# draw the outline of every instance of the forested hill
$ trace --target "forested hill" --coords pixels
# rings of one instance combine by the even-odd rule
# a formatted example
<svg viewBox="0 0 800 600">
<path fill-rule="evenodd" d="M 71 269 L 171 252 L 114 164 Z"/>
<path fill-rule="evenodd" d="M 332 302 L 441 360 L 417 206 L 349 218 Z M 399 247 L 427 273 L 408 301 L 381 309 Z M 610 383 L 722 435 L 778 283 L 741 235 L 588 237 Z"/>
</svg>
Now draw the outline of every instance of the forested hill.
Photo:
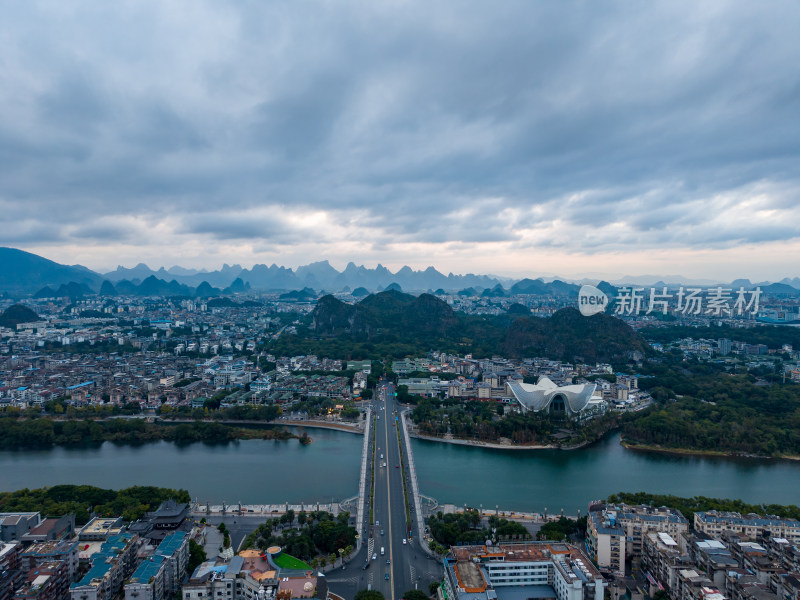
<svg viewBox="0 0 800 600">
<path fill-rule="evenodd" d="M 357 337 L 365 336 L 370 337 L 384 332 L 405 332 L 414 337 L 442 336 L 447 337 L 448 329 L 453 330 L 458 323 L 453 311 L 446 303 L 429 294 L 423 294 L 417 297 L 392 290 L 368 296 L 358 304 L 350 305 L 342 302 L 329 295 L 320 299 L 312 314 L 314 330 L 319 334 L 326 335 L 348 334 Z"/>
<path fill-rule="evenodd" d="M 650 353 L 650 348 L 641 336 L 622 321 L 612 316 L 601 313 L 586 318 L 573 308 L 567 308 L 557 311 L 551 318 L 521 317 L 513 321 L 507 329 L 503 345 L 504 355 L 515 357 L 528 357 L 532 356 L 555 357 L 570 361 L 580 358 L 585 363 L 622 361 L 632 358 L 636 352 L 642 357 Z"/>
<path fill-rule="evenodd" d="M 588 362 L 619 362 L 630 358 L 634 352 L 646 354 L 650 351 L 645 341 L 622 321 L 604 314 L 584 317 L 574 308 L 563 309 L 550 318 L 502 316 L 494 317 L 475 316 L 456 313 L 444 302 L 426 293 L 416 297 L 396 291 L 388 291 L 369 296 L 355 305 L 345 304 L 331 296 L 321 298 L 313 312 L 310 331 L 290 341 L 284 339 L 283 344 L 292 344 L 285 352 L 331 353 L 332 340 L 348 341 L 350 356 L 361 354 L 358 343 L 362 342 L 365 350 L 382 352 L 397 357 L 428 352 L 435 349 L 486 356 L 497 354 L 512 357 L 531 357 L 538 356 L 571 361 L 578 359 Z"/>
</svg>

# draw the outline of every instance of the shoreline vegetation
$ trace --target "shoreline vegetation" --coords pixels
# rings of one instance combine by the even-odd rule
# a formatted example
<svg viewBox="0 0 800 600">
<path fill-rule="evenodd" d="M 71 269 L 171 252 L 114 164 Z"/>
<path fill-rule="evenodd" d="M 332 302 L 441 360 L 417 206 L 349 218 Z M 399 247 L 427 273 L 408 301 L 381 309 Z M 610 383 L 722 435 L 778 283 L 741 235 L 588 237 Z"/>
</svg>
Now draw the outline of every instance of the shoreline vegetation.
<svg viewBox="0 0 800 600">
<path fill-rule="evenodd" d="M 151 486 L 134 486 L 118 490 L 107 489 L 88 485 L 59 484 L 54 486 L 31 489 L 27 488 L 14 491 L 0 491 L 0 512 L 39 511 L 45 515 L 61 515 L 71 513 L 75 514 L 75 525 L 80 526 L 88 522 L 93 514 L 105 516 L 120 515 L 126 521 L 134 521 L 142 517 L 146 512 L 154 510 L 165 500 L 172 499 L 181 503 L 191 503 L 189 492 L 183 489 L 175 489 Z"/>
<path fill-rule="evenodd" d="M 707 457 L 742 458 L 800 461 L 800 455 L 783 454 L 779 455 L 771 456 L 748 453 L 742 453 L 731 451 L 721 451 L 687 448 L 683 448 L 665 447 L 657 445 L 638 443 L 620 437 L 620 444 L 626 449 L 645 452 L 651 452 L 664 454 Z"/>
<path fill-rule="evenodd" d="M 179 444 L 199 442 L 212 443 L 225 443 L 238 440 L 258 439 L 269 440 L 285 440 L 296 439 L 306 446 L 313 441 L 306 432 L 295 433 L 281 427 L 261 422 L 254 422 L 247 426 L 226 425 L 217 421 L 198 421 L 184 422 L 154 421 L 142 418 L 126 419 L 118 418 L 102 419 L 75 419 L 61 420 L 44 417 L 18 419 L 3 417 L 0 421 L 0 449 L 11 450 L 48 449 L 56 446 L 73 447 L 83 447 L 102 444 L 107 441 L 118 443 L 141 443 L 155 441 L 169 441 Z"/>
<path fill-rule="evenodd" d="M 568 451 L 584 449 L 600 440 L 587 440 L 571 445 L 543 444 L 515 444 L 509 441 L 503 442 L 490 442 L 462 438 L 429 436 L 417 433 L 410 433 L 411 437 L 422 440 L 427 441 L 492 449 L 517 451 L 562 450 Z M 752 454 L 684 448 L 673 448 L 642 444 L 619 438 L 620 445 L 629 450 L 675 455 L 706 457 L 739 458 L 800 461 L 800 455 L 787 455 L 771 456 Z"/>
<path fill-rule="evenodd" d="M 282 441 L 296 439 L 303 445 L 311 444 L 314 440 L 304 429 L 325 429 L 363 435 L 363 428 L 357 423 L 286 419 L 266 421 L 240 419 L 200 420 L 145 417 L 131 418 L 108 417 L 91 419 L 76 419 L 44 417 L 11 419 L 0 417 L 0 450 L 20 450 L 99 445 L 106 441 L 133 444 L 155 441 L 169 441 L 180 444 L 199 442 L 216 443 L 258 439 Z M 596 439 L 586 439 L 574 444 L 542 443 L 515 443 L 506 437 L 493 441 L 421 434 L 413 425 L 409 435 L 418 440 L 496 450 L 520 451 L 555 450 L 573 451 L 586 449 L 607 435 L 620 431 L 620 427 L 611 428 Z M 629 450 L 684 456 L 761 459 L 800 461 L 800 455 L 787 454 L 771 456 L 731 451 L 670 447 L 634 442 L 618 432 L 620 445 Z M 284 428 L 296 428 L 302 430 L 296 433 Z"/>
</svg>

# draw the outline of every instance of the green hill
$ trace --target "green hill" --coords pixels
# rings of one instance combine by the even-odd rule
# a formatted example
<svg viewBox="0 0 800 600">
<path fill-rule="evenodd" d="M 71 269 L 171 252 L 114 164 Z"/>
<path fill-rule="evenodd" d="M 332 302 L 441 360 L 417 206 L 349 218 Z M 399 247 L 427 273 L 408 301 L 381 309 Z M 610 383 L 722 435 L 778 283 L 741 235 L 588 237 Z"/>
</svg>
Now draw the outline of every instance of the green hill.
<svg viewBox="0 0 800 600">
<path fill-rule="evenodd" d="M 0 326 L 11 328 L 15 328 L 17 324 L 21 323 L 34 322 L 39 321 L 40 317 L 32 310 L 22 305 L 17 304 L 9 307 L 0 314 Z"/>
<path fill-rule="evenodd" d="M 503 344 L 503 351 L 507 356 L 521 357 L 542 356 L 572 361 L 578 359 L 588 363 L 622 361 L 631 358 L 635 352 L 645 355 L 651 350 L 642 337 L 621 320 L 602 313 L 585 318 L 575 308 L 566 308 L 558 311 L 550 318 L 522 317 L 515 320 L 508 329 Z"/>
<path fill-rule="evenodd" d="M 482 356 L 497 354 L 513 357 L 527 357 L 542 356 L 561 360 L 595 362 L 623 361 L 632 357 L 635 352 L 646 354 L 651 351 L 646 342 L 624 322 L 603 313 L 586 318 L 573 308 L 563 309 L 550 318 L 508 315 L 488 317 L 457 314 L 444 302 L 429 294 L 414 296 L 393 291 L 371 295 L 354 305 L 344 303 L 331 296 L 321 297 L 311 316 L 311 327 L 305 336 L 301 334 L 291 342 L 293 351 L 325 354 L 331 340 L 368 343 L 365 347 L 403 357 L 410 351 L 425 352 L 436 349 Z"/>
</svg>

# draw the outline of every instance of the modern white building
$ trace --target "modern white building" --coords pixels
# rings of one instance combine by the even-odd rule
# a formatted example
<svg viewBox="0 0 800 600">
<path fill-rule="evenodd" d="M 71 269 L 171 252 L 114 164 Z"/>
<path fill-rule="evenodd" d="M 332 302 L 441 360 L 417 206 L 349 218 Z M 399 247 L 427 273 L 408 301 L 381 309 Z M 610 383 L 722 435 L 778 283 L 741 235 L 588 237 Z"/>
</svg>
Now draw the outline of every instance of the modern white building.
<svg viewBox="0 0 800 600">
<path fill-rule="evenodd" d="M 506 381 L 506 387 L 509 392 L 517 401 L 524 411 L 540 412 L 545 411 L 554 416 L 560 416 L 566 418 L 574 418 L 588 407 L 596 387 L 595 383 L 564 386 L 559 386 L 547 377 L 543 377 L 535 384 L 527 384 L 512 380 Z"/>
</svg>

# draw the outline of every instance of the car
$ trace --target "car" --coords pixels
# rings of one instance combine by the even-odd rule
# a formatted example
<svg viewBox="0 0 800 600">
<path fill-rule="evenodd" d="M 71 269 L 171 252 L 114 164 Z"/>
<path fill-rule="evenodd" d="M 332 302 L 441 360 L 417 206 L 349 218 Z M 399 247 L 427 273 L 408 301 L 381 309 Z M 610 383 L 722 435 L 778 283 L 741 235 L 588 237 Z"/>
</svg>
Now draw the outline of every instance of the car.
<svg viewBox="0 0 800 600">
<path fill-rule="evenodd" d="M 388 565 L 390 564 L 390 560 L 388 557 L 386 560 L 386 564 Z"/>
<path fill-rule="evenodd" d="M 372 556 L 372 560 L 376 560 L 377 559 L 377 555 L 375 552 Z"/>
<path fill-rule="evenodd" d="M 382 535 L 384 535 L 384 531 L 382 528 L 380 531 L 381 536 Z"/>
<path fill-rule="evenodd" d="M 378 526 L 380 525 L 380 522 L 377 520 L 376 519 L 375 525 Z"/>
<path fill-rule="evenodd" d="M 395 466 L 397 467 L 395 468 L 399 468 L 399 464 Z"/>
<path fill-rule="evenodd" d="M 407 543 L 407 541 L 404 537 L 402 540 L 403 545 L 406 545 Z"/>
<path fill-rule="evenodd" d="M 369 560 L 367 560 L 362 567 L 362 570 L 367 570 L 365 569 L 369 568 L 370 564 Z"/>
<path fill-rule="evenodd" d="M 385 576 L 385 580 L 389 581 L 390 577 L 389 573 L 386 573 Z"/>
</svg>

